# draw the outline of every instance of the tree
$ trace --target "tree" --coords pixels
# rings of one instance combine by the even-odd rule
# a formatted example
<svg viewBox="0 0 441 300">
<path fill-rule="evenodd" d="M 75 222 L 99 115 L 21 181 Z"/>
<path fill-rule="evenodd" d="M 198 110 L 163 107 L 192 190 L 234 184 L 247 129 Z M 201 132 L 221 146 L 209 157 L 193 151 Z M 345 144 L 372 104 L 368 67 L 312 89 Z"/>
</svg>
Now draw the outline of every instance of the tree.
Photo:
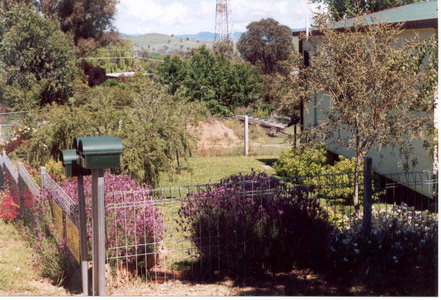
<svg viewBox="0 0 441 300">
<path fill-rule="evenodd" d="M 218 42 L 214 43 L 213 48 L 214 52 L 218 55 L 223 55 L 229 58 L 230 59 L 234 59 L 235 57 L 234 45 L 232 41 L 228 39 L 227 40 L 217 41 Z"/>
<path fill-rule="evenodd" d="M 77 93 L 67 105 L 50 105 L 40 113 L 40 125 L 33 134 L 31 141 L 31 150 L 27 153 L 29 161 L 34 165 L 42 165 L 51 158 L 56 158 L 60 149 L 66 149 L 70 148 L 73 138 L 79 136 L 86 136 L 109 135 L 121 138 L 124 144 L 124 151 L 121 157 L 122 173 L 130 174 L 133 179 L 154 185 L 159 182 L 159 174 L 164 173 L 171 175 L 178 168 L 178 157 L 185 160 L 189 155 L 189 148 L 193 139 L 187 130 L 188 126 L 197 120 L 199 108 L 197 103 L 189 103 L 184 99 L 169 95 L 163 87 L 142 76 L 135 76 L 126 84 L 124 89 L 117 87 L 101 87 L 87 88 L 82 92 Z"/>
<path fill-rule="evenodd" d="M 2 86 L 2 92 L 10 101 L 10 105 L 20 109 L 31 109 L 38 105 L 42 105 L 53 102 L 64 103 L 72 94 L 72 86 L 78 70 L 75 65 L 75 58 L 72 39 L 60 30 L 58 23 L 42 16 L 33 7 L 17 5 L 8 10 L 0 9 L 0 67 L 5 75 Z"/>
<path fill-rule="evenodd" d="M 401 153 L 410 153 L 410 140 L 415 139 L 434 140 L 432 135 L 434 124 L 433 116 L 434 106 L 433 96 L 436 88 L 437 78 L 437 42 L 435 38 L 423 41 L 416 38 L 405 41 L 400 36 L 400 25 L 386 24 L 381 23 L 369 26 L 363 23 L 358 23 L 343 32 L 326 28 L 325 24 L 319 27 L 323 34 L 315 45 L 316 49 L 311 55 L 311 66 L 301 71 L 307 87 L 307 95 L 315 94 L 319 96 L 319 107 L 325 116 L 316 127 L 307 132 L 310 136 L 354 151 L 356 155 L 354 202 L 358 207 L 358 173 L 366 156 L 371 149 L 379 150 L 387 145 L 399 148 Z M 328 107 L 320 98 L 330 102 Z"/>
<path fill-rule="evenodd" d="M 0 6 L 8 10 L 17 4 L 33 6 L 46 16 L 52 18 L 57 19 L 63 32 L 72 34 L 79 55 L 83 55 L 89 51 L 93 50 L 98 47 L 102 47 L 112 43 L 116 43 L 120 42 L 119 36 L 113 32 L 114 28 L 113 23 L 116 12 L 116 6 L 119 0 L 0 0 Z"/>
<path fill-rule="evenodd" d="M 80 40 L 94 39 L 99 42 L 107 32 L 114 30 L 113 21 L 116 10 L 117 0 L 40 0 L 41 4 L 41 10 L 47 15 L 51 15 L 55 14 L 59 20 L 63 31 L 73 33 L 76 44 Z"/>
<path fill-rule="evenodd" d="M 159 68 L 157 77 L 160 82 L 169 86 L 169 91 L 173 94 L 179 91 L 183 91 L 185 95 L 194 101 L 201 100 L 206 102 L 211 112 L 216 115 L 227 116 L 231 115 L 235 107 L 245 107 L 257 101 L 261 96 L 260 83 L 261 79 L 256 68 L 246 63 L 240 62 L 232 62 L 224 56 L 212 53 L 204 46 L 197 49 L 193 49 L 188 55 L 186 60 L 178 56 L 166 57 L 163 64 Z"/>
<path fill-rule="evenodd" d="M 272 18 L 268 18 L 257 22 L 252 22 L 247 26 L 247 30 L 241 37 L 237 45 L 237 48 L 243 58 L 260 68 L 263 74 L 272 74 L 277 71 L 279 63 L 290 59 L 294 50 L 294 46 L 292 40 L 292 34 L 290 28 L 281 24 Z"/>
<path fill-rule="evenodd" d="M 345 18 L 352 17 L 357 15 L 375 12 L 412 3 L 418 2 L 421 0 L 311 0 L 312 3 L 321 3 L 325 4 L 329 7 L 329 11 L 331 15 L 334 20 L 339 20 Z"/>
</svg>

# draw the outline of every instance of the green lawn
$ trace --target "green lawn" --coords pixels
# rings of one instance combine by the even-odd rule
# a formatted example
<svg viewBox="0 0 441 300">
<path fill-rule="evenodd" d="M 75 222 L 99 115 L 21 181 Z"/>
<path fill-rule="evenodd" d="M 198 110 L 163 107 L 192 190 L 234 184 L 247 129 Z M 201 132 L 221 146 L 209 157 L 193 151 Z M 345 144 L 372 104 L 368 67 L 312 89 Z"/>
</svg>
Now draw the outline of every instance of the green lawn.
<svg viewBox="0 0 441 300">
<path fill-rule="evenodd" d="M 273 160 L 277 158 L 276 156 L 260 156 L 254 157 L 235 156 L 231 157 L 208 157 L 204 158 L 196 157 L 188 159 L 188 168 L 183 169 L 180 174 L 175 175 L 173 179 L 169 179 L 167 175 L 162 175 L 160 183 L 160 187 L 180 186 L 195 185 L 199 184 L 216 183 L 221 179 L 239 173 L 250 173 L 252 169 L 256 171 L 262 171 L 273 174 L 274 170 L 266 164 L 267 160 Z"/>
</svg>

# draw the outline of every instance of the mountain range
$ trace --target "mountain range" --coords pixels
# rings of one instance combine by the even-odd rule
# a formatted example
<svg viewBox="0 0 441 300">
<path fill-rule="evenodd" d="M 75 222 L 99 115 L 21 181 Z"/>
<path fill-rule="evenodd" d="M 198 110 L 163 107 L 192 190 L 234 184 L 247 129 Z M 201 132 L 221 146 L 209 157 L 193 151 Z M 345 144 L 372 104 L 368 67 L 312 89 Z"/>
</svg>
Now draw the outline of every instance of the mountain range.
<svg viewBox="0 0 441 300">
<path fill-rule="evenodd" d="M 187 38 L 194 41 L 207 42 L 213 42 L 215 34 L 211 32 L 198 32 L 200 33 L 193 34 L 189 34 L 169 35 L 175 37 L 187 39 Z M 131 34 L 119 33 L 122 38 L 132 39 L 130 38 L 134 38 L 145 35 L 147 34 Z M 233 38 L 234 42 L 237 42 L 240 38 L 243 32 L 236 32 L 233 34 Z"/>
</svg>

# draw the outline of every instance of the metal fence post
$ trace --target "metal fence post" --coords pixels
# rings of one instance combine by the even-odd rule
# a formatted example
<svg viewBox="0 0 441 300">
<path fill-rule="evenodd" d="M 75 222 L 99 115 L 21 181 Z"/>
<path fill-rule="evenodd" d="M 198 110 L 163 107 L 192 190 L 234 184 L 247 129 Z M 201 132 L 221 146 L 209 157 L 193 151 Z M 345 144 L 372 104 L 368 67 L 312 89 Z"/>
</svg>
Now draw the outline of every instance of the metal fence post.
<svg viewBox="0 0 441 300">
<path fill-rule="evenodd" d="M 4 164 L 3 155 L 1 155 L 0 158 L 0 189 L 3 190 L 4 190 Z"/>
<path fill-rule="evenodd" d="M 92 217 L 93 236 L 92 240 L 93 250 L 93 255 L 92 259 L 93 263 L 93 292 L 94 296 L 105 296 L 105 217 L 104 194 L 104 169 L 92 169 L 92 190 L 93 196 L 92 203 L 93 219 Z"/>
<path fill-rule="evenodd" d="M 249 154 L 249 118 L 246 114 L 245 116 L 244 123 L 244 152 L 245 156 L 248 156 Z"/>
<path fill-rule="evenodd" d="M 45 175 L 47 174 L 46 167 L 40 167 L 40 172 L 41 188 L 43 189 L 45 188 L 45 184 L 44 179 Z"/>
<path fill-rule="evenodd" d="M 77 190 L 79 206 L 80 228 L 81 257 L 81 272 L 82 282 L 83 294 L 87 296 L 88 294 L 88 251 L 87 244 L 88 246 L 87 236 L 86 213 L 86 209 L 84 191 L 84 181 L 83 176 L 77 176 Z"/>
<path fill-rule="evenodd" d="M 371 233 L 372 211 L 372 158 L 366 156 L 364 163 L 364 182 L 363 205 L 363 231 L 367 237 Z"/>
<path fill-rule="evenodd" d="M 20 169 L 22 166 L 23 165 L 22 162 L 18 162 L 18 166 L 17 170 L 18 178 L 17 182 L 18 188 L 18 192 L 20 203 L 20 214 L 23 219 L 24 217 L 24 199 L 22 199 L 22 181 Z"/>
</svg>

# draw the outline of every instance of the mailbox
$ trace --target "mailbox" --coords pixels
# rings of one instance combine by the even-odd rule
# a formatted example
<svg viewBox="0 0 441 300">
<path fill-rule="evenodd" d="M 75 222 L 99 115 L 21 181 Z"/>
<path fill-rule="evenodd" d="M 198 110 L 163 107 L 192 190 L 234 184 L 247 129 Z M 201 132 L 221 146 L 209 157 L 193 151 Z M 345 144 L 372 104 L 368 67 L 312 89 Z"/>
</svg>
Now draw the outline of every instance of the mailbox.
<svg viewBox="0 0 441 300">
<path fill-rule="evenodd" d="M 102 169 L 120 167 L 120 158 L 123 148 L 121 139 L 112 137 L 81 137 L 75 139 L 76 149 L 79 156 L 79 164 L 86 169 Z"/>
<path fill-rule="evenodd" d="M 78 162 L 79 161 L 79 157 L 76 150 L 61 150 L 60 155 L 60 159 L 63 165 L 64 169 L 64 175 L 67 177 L 74 177 L 91 175 L 91 170 L 88 170 L 81 167 Z"/>
</svg>

